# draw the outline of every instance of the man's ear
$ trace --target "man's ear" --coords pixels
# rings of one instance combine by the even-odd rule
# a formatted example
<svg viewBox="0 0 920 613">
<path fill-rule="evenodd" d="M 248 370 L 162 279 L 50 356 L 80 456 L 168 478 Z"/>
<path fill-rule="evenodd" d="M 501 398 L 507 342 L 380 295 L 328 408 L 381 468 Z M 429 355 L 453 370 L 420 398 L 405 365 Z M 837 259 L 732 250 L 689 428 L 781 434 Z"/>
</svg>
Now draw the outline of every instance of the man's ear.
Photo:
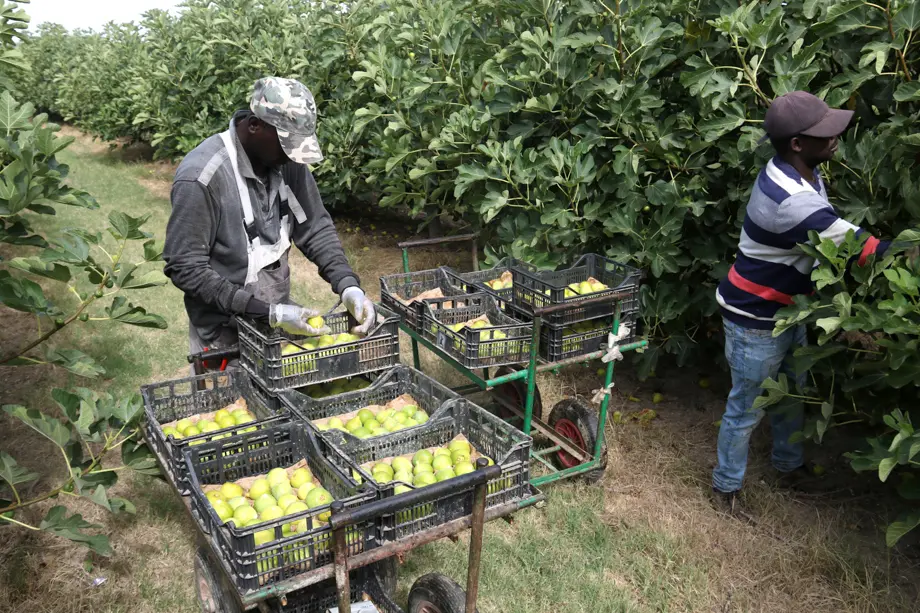
<svg viewBox="0 0 920 613">
<path fill-rule="evenodd" d="M 259 131 L 262 127 L 262 123 L 260 119 L 254 115 L 251 115 L 248 119 L 248 124 L 247 126 L 249 133 L 253 134 Z"/>
<path fill-rule="evenodd" d="M 803 146 L 802 142 L 798 136 L 796 136 L 792 138 L 791 137 L 789 146 L 790 150 L 794 152 L 799 153 L 803 150 Z"/>
</svg>

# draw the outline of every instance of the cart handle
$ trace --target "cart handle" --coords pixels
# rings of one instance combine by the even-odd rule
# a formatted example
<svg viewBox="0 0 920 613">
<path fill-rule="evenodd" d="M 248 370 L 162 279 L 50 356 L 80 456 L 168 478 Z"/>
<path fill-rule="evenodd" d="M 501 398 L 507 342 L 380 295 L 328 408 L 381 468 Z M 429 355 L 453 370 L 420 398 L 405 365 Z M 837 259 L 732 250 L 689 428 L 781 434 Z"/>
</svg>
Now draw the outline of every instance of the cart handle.
<svg viewBox="0 0 920 613">
<path fill-rule="evenodd" d="M 478 235 L 473 233 L 445 237 L 424 239 L 417 239 L 408 241 L 398 242 L 397 245 L 402 251 L 404 272 L 408 274 L 410 270 L 408 256 L 408 249 L 415 247 L 430 246 L 448 243 L 471 241 L 471 250 L 472 268 L 474 271 L 479 269 Z"/>
<path fill-rule="evenodd" d="M 477 470 L 467 474 L 387 498 L 346 510 L 342 501 L 333 502 L 331 507 L 332 513 L 328 523 L 332 529 L 336 530 L 365 522 L 383 515 L 392 514 L 410 507 L 425 503 L 459 491 L 471 489 L 488 481 L 499 478 L 503 472 L 500 465 L 488 466 L 486 459 L 480 458 L 477 462 Z"/>
<path fill-rule="evenodd" d="M 240 350 L 238 345 L 229 348 L 211 351 L 204 351 L 199 353 L 188 355 L 187 359 L 190 364 L 196 363 L 196 360 L 207 361 L 229 359 L 234 359 L 240 357 Z"/>
<path fill-rule="evenodd" d="M 402 249 L 426 246 L 430 246 L 454 242 L 475 241 L 477 238 L 477 234 L 472 233 L 460 235 L 422 239 L 416 239 L 397 243 L 397 246 Z"/>
<path fill-rule="evenodd" d="M 542 307 L 533 307 L 532 309 L 534 316 L 540 316 L 570 309 L 574 306 L 592 306 L 598 304 L 608 303 L 612 301 L 631 297 L 632 293 L 628 291 L 624 291 L 595 298 L 588 298 L 584 300 L 579 300 L 575 302 L 567 302 L 549 305 Z"/>
</svg>

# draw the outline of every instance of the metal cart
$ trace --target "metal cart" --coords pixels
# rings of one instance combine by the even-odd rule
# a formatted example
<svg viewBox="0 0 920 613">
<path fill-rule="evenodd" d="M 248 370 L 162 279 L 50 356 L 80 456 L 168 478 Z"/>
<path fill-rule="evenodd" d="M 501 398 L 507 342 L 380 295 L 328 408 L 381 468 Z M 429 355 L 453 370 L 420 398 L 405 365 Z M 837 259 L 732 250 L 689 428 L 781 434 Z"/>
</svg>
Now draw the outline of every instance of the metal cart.
<svg viewBox="0 0 920 613">
<path fill-rule="evenodd" d="M 241 595 L 230 579 L 230 569 L 219 554 L 219 547 L 213 536 L 197 530 L 198 548 L 194 565 L 196 589 L 202 613 L 238 613 L 251 610 L 266 612 L 325 613 L 327 609 L 337 606 L 339 613 L 351 613 L 353 602 L 360 602 L 363 595 L 369 597 L 374 609 L 383 613 L 406 613 L 390 597 L 396 586 L 396 557 L 420 546 L 445 538 L 455 539 L 464 530 L 471 530 L 466 591 L 444 575 L 433 573 L 420 578 L 410 591 L 409 613 L 474 613 L 478 594 L 481 555 L 484 523 L 500 518 L 508 520 L 513 513 L 530 506 L 543 504 L 545 497 L 533 487 L 529 497 L 516 502 L 486 509 L 488 480 L 500 477 L 503 471 L 499 465 L 488 466 L 486 460 L 480 459 L 474 472 L 352 509 L 345 509 L 341 502 L 333 503 L 329 524 L 333 530 L 333 562 Z M 468 491 L 472 499 L 471 514 L 350 556 L 346 544 L 346 533 L 349 528 L 380 516 L 399 512 L 459 491 Z M 195 513 L 188 497 L 181 497 L 192 519 Z M 166 471 L 166 458 L 154 453 L 161 469 Z M 305 596 L 310 596 L 308 604 L 303 604 Z"/>
<path fill-rule="evenodd" d="M 412 339 L 413 366 L 420 371 L 419 348 L 420 344 L 468 378 L 473 383 L 453 389 L 464 395 L 488 391 L 500 408 L 499 416 L 520 422 L 522 432 L 530 437 L 534 430 L 552 442 L 549 447 L 532 449 L 531 460 L 548 470 L 547 474 L 531 477 L 531 483 L 535 486 L 576 476 L 592 481 L 599 480 L 606 466 L 606 448 L 604 444 L 604 430 L 608 414 L 609 394 L 605 393 L 598 412 L 580 398 L 566 398 L 553 407 L 548 421 L 544 421 L 537 415 L 542 407 L 536 380 L 537 373 L 548 371 L 558 372 L 561 367 L 600 359 L 606 352 L 602 350 L 551 363 L 541 362 L 538 351 L 543 317 L 572 308 L 568 303 L 533 309 L 533 327 L 530 356 L 526 367 L 499 366 L 492 374 L 485 368 L 479 374 L 462 366 L 451 356 L 404 323 L 399 328 Z M 474 271 L 478 266 L 478 247 L 475 233 L 444 238 L 424 239 L 400 242 L 404 272 L 410 273 L 408 249 L 469 241 Z M 619 299 L 629 297 L 625 292 L 592 299 L 579 300 L 577 305 L 583 307 L 616 301 L 617 307 L 611 333 L 618 334 L 620 323 Z M 647 339 L 619 346 L 622 353 L 647 347 Z M 608 362 L 604 378 L 604 388 L 610 390 L 615 364 Z M 549 460 L 554 454 L 560 467 Z"/>
<path fill-rule="evenodd" d="M 409 613 L 474 613 L 477 598 L 484 522 L 500 518 L 510 519 L 511 514 L 526 507 L 544 504 L 545 498 L 535 486 L 575 476 L 598 480 L 606 465 L 606 450 L 603 438 L 610 398 L 605 394 L 598 412 L 579 398 L 565 398 L 554 407 L 547 422 L 534 414 L 541 406 L 536 374 L 601 358 L 605 352 L 599 351 L 551 363 L 541 362 L 538 355 L 542 317 L 571 308 L 565 304 L 534 309 L 532 340 L 527 367 L 499 367 L 491 374 L 487 368 L 478 373 L 459 365 L 452 357 L 403 323 L 400 327 L 411 339 L 414 367 L 420 371 L 419 343 L 468 378 L 472 383 L 454 389 L 463 395 L 488 391 L 507 419 L 520 421 L 523 433 L 539 432 L 551 442 L 550 446 L 531 451 L 531 460 L 548 469 L 548 473 L 531 478 L 530 496 L 516 502 L 486 509 L 487 482 L 501 474 L 500 466 L 485 466 L 483 460 L 475 472 L 348 510 L 336 503 L 329 521 L 333 531 L 334 562 L 242 595 L 229 579 L 229 570 L 218 554 L 214 537 L 199 532 L 200 545 L 195 562 L 195 579 L 202 610 L 206 613 L 237 613 L 248 610 L 320 613 L 337 606 L 339 613 L 348 613 L 358 596 L 369 596 L 377 610 L 387 613 L 406 613 L 389 598 L 396 585 L 396 556 L 428 543 L 471 530 L 467 583 L 465 592 L 451 580 L 437 573 L 420 578 L 409 592 Z M 346 530 L 351 526 L 459 491 L 468 490 L 473 498 L 472 514 L 350 556 L 346 554 Z M 404 271 L 409 273 L 409 249 L 458 242 L 470 242 L 474 270 L 478 265 L 478 250 L 475 234 L 443 238 L 408 241 L 397 244 L 402 250 Z M 207 359 L 212 367 L 238 357 L 238 347 L 188 358 L 199 370 Z M 329 605 L 287 607 L 301 595 L 316 593 L 326 589 Z M 580 306 L 608 303 L 627 297 L 625 293 L 578 301 Z M 622 352 L 643 348 L 649 344 L 644 340 L 620 346 Z M 613 378 L 613 362 L 606 366 L 604 385 L 608 390 Z M 620 314 L 618 307 L 612 325 L 613 335 L 619 331 Z M 550 460 L 555 455 L 559 468 Z M 185 506 L 193 512 L 186 497 Z"/>
</svg>

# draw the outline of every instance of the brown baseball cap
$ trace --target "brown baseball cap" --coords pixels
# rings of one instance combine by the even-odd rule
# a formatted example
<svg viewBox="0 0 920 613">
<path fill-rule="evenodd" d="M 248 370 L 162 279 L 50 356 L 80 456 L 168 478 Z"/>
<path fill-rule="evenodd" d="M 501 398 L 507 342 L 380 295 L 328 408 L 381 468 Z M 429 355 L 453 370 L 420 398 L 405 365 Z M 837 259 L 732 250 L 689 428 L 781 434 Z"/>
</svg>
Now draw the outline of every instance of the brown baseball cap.
<svg viewBox="0 0 920 613">
<path fill-rule="evenodd" d="M 771 103 L 764 121 L 764 128 L 769 138 L 784 139 L 799 135 L 826 138 L 837 136 L 846 130 L 854 111 L 832 109 L 821 99 L 805 91 L 793 91 L 778 97 Z"/>
</svg>

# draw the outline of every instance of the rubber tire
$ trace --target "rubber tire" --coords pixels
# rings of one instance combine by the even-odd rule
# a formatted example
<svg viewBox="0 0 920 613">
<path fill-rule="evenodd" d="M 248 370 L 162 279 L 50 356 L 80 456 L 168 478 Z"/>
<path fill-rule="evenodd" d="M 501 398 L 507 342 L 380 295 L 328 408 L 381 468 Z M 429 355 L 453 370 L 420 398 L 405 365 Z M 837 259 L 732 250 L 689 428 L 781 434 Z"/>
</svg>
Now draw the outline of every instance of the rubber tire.
<svg viewBox="0 0 920 613">
<path fill-rule="evenodd" d="M 408 613 L 465 613 L 466 592 L 454 581 L 441 573 L 431 573 L 418 578 L 410 590 L 408 602 Z"/>
<path fill-rule="evenodd" d="M 551 428 L 556 429 L 556 425 L 561 419 L 566 419 L 575 424 L 579 431 L 588 451 L 593 450 L 596 443 L 596 433 L 598 429 L 598 417 L 593 408 L 578 398 L 566 398 L 555 405 L 551 411 L 548 423 Z M 607 466 L 608 456 L 606 441 L 601 450 L 601 467 L 579 475 L 584 480 L 590 484 L 596 483 L 602 478 Z M 562 468 L 566 468 L 559 463 L 557 453 L 557 463 Z"/>
<path fill-rule="evenodd" d="M 200 608 L 203 613 L 242 613 L 236 598 L 229 590 L 229 586 L 221 579 L 222 575 L 219 570 L 216 570 L 210 554 L 206 549 L 199 547 L 194 560 L 194 571 L 196 591 Z"/>
<path fill-rule="evenodd" d="M 381 587 L 386 594 L 392 597 L 396 590 L 398 577 L 398 570 L 399 564 L 396 556 L 391 557 L 376 563 L 372 567 Z"/>
<path fill-rule="evenodd" d="M 527 383 L 523 380 L 517 380 L 494 388 L 491 393 L 495 394 L 507 390 L 510 394 L 503 394 L 511 397 L 513 403 L 519 407 L 524 413 L 527 394 Z M 543 406 L 539 386 L 535 385 L 534 390 L 533 415 L 537 417 L 542 417 Z M 491 378 L 496 378 L 524 369 L 520 366 L 507 365 L 498 367 L 496 371 Z M 499 404 L 494 414 L 502 419 L 506 421 L 516 416 Z"/>
</svg>

